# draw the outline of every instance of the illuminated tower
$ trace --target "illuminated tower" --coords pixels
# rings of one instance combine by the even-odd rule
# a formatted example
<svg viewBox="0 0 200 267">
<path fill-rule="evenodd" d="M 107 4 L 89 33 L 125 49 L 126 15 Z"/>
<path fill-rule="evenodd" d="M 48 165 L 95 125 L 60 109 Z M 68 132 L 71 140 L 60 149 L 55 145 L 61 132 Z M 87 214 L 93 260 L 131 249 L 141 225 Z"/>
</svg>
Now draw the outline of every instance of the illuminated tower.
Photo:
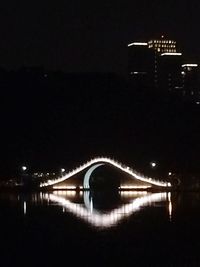
<svg viewBox="0 0 200 267">
<path fill-rule="evenodd" d="M 163 87 L 167 88 L 167 86 L 170 91 L 173 83 L 169 80 L 173 80 L 172 79 L 171 75 L 172 69 L 176 69 L 176 75 L 177 73 L 177 64 L 178 60 L 173 60 L 176 58 L 173 56 L 180 56 L 180 53 L 176 54 L 177 50 L 176 45 L 176 41 L 170 39 L 166 39 L 162 34 L 161 38 L 157 39 L 152 39 L 148 41 L 148 48 L 154 50 L 154 83 L 155 87 Z M 169 65 L 171 64 L 172 68 L 169 72 Z M 165 58 L 163 61 L 163 57 L 161 60 L 160 56 L 165 56 Z M 166 62 L 166 66 L 162 64 L 164 60 L 165 62 Z M 164 77 L 165 81 L 162 81 Z M 180 66 L 181 68 L 181 62 L 180 64 L 179 68 Z M 181 77 L 180 72 L 179 75 Z M 166 75 L 168 76 L 166 79 Z"/>
<path fill-rule="evenodd" d="M 182 57 L 182 53 L 177 53 L 176 41 L 169 39 L 165 39 L 163 35 L 160 39 L 152 39 L 147 42 L 135 42 L 128 44 L 129 66 L 129 76 L 132 80 L 136 82 L 136 85 L 144 85 L 148 87 L 163 88 L 169 90 L 180 89 L 182 85 L 181 71 Z"/>
</svg>

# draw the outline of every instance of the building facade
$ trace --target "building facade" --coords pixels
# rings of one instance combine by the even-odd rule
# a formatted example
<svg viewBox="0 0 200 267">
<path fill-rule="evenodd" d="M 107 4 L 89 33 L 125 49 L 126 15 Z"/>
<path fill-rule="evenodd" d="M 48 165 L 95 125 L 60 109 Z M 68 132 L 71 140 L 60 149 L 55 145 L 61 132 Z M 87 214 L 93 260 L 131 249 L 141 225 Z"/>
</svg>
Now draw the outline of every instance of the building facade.
<svg viewBox="0 0 200 267">
<path fill-rule="evenodd" d="M 176 53 L 177 51 L 176 45 L 176 41 L 163 38 L 165 37 L 163 36 L 162 35 L 160 39 L 153 39 L 148 41 L 148 48 L 153 49 L 158 53 L 162 54 L 163 53 Z"/>
<path fill-rule="evenodd" d="M 148 43 L 142 42 L 135 42 L 128 45 L 128 57 L 129 59 L 128 64 L 128 68 L 129 76 L 135 85 L 140 86 L 146 86 L 147 84 L 150 86 L 154 86 L 154 51 L 150 49 L 148 49 Z"/>
<path fill-rule="evenodd" d="M 199 102 L 200 100 L 200 70 L 198 64 L 194 63 L 188 63 L 182 65 L 182 72 L 183 90 L 183 96 L 187 98 L 188 99 L 193 100 Z"/>
</svg>

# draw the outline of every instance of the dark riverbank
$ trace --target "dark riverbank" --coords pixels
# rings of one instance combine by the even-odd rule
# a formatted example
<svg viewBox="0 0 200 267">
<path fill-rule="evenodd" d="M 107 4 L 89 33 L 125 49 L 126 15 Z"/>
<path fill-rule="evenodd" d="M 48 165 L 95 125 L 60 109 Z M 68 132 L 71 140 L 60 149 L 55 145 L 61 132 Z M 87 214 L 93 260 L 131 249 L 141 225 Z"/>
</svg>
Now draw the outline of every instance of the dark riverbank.
<svg viewBox="0 0 200 267">
<path fill-rule="evenodd" d="M 97 155 L 107 155 L 133 166 L 140 172 L 155 177 L 168 177 L 168 173 L 172 172 L 181 177 L 183 183 L 196 184 L 190 181 L 194 173 L 195 180 L 199 180 L 200 167 L 199 162 L 200 105 L 159 89 L 149 88 L 135 88 L 121 76 L 110 73 L 67 74 L 50 72 L 44 77 L 44 72 L 23 69 L 18 71 L 5 73 L 0 77 L 1 93 L 1 103 L 0 107 L 1 121 L 1 170 L 0 177 L 16 177 L 19 173 L 21 166 L 26 165 L 32 173 L 39 170 L 57 171 L 61 168 L 71 169 Z M 151 170 L 150 161 L 157 161 L 157 169 Z"/>
</svg>

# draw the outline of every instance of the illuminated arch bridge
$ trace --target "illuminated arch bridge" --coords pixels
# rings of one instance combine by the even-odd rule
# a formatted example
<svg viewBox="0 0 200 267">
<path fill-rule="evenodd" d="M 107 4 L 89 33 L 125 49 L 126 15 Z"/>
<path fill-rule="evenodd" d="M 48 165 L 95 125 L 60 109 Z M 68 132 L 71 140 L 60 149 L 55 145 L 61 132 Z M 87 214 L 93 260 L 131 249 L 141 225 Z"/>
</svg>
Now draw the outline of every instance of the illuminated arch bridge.
<svg viewBox="0 0 200 267">
<path fill-rule="evenodd" d="M 85 175 L 82 189 L 86 189 L 86 190 L 90 188 L 89 184 L 89 180 L 92 173 L 95 169 L 102 165 L 108 164 L 118 169 L 125 174 L 128 174 L 130 178 L 134 179 L 136 181 L 141 182 L 146 185 L 144 186 L 140 186 L 140 187 L 141 188 L 162 187 L 166 188 L 171 187 L 171 183 L 164 181 L 159 181 L 149 177 L 147 177 L 135 171 L 131 168 L 117 161 L 107 157 L 97 157 L 87 162 L 62 176 L 63 177 L 58 177 L 57 179 L 49 180 L 45 182 L 40 183 L 40 188 L 46 188 L 44 187 L 54 186 L 52 187 L 56 189 L 60 188 L 55 186 L 71 178 L 76 175 L 85 170 L 87 170 L 86 174 Z M 132 189 L 135 189 L 140 188 L 136 187 Z M 130 190 L 131 188 L 125 188 Z"/>
</svg>

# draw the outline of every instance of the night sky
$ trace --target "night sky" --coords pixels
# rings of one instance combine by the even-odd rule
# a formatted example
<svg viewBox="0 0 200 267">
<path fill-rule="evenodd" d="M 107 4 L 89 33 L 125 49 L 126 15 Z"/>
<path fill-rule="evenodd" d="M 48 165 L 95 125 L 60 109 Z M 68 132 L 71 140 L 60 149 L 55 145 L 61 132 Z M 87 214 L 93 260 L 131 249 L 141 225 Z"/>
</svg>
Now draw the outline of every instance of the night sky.
<svg viewBox="0 0 200 267">
<path fill-rule="evenodd" d="M 107 71 L 122 73 L 126 72 L 127 58 L 126 44 L 134 40 L 145 40 L 151 37 L 159 37 L 162 33 L 169 37 L 177 40 L 179 44 L 186 54 L 188 59 L 199 58 L 200 50 L 199 44 L 200 6 L 200 2 L 196 0 L 188 1 L 175 1 L 171 0 L 165 1 L 156 0 L 152 1 L 143 0 L 139 1 L 89 1 L 71 0 L 49 1 L 45 0 L 41 1 L 15 1 L 11 0 L 1 2 L 0 15 L 0 34 L 1 38 L 0 47 L 0 66 L 10 69 L 21 67 L 23 65 L 42 65 L 48 69 L 61 69 L 68 72 Z"/>
<path fill-rule="evenodd" d="M 113 156 L 123 161 L 149 167 L 149 161 L 158 159 L 167 168 L 174 166 L 181 169 L 189 163 L 191 169 L 194 162 L 199 169 L 199 139 L 200 125 L 199 121 L 200 111 L 198 107 L 185 106 L 160 94 L 142 91 L 136 92 L 133 87 L 126 86 L 126 82 L 120 74 L 126 73 L 127 68 L 127 43 L 138 40 L 145 41 L 152 37 L 158 38 L 163 34 L 168 37 L 176 40 L 190 63 L 196 63 L 200 53 L 199 38 L 200 12 L 200 1 L 194 1 L 113 1 L 49 1 L 5 1 L 1 3 L 0 14 L 0 67 L 9 70 L 16 70 L 24 66 L 42 66 L 47 70 L 62 70 L 66 72 L 77 72 L 64 77 L 53 75 L 49 72 L 47 76 L 32 76 L 27 73 L 20 72 L 0 72 L 0 96 L 1 148 L 0 159 L 1 165 L 0 176 L 9 177 L 9 173 L 19 169 L 23 163 L 36 169 L 54 169 L 74 165 L 97 155 Z M 106 76 L 105 72 L 114 72 L 113 76 Z M 86 75 L 79 72 L 90 72 Z"/>
</svg>

